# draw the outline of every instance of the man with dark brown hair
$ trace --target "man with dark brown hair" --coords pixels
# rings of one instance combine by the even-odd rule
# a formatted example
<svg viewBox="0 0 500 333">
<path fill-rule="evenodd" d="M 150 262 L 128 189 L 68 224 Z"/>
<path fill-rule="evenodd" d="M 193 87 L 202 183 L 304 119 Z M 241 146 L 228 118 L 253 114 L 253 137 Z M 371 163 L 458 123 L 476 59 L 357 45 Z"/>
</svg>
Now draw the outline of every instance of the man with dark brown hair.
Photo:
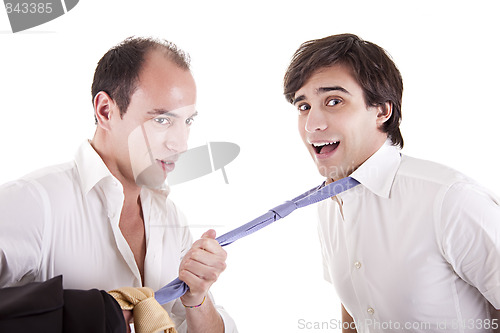
<svg viewBox="0 0 500 333">
<path fill-rule="evenodd" d="M 320 173 L 329 182 L 350 176 L 361 184 L 319 204 L 319 233 L 322 249 L 325 279 L 334 285 L 342 303 L 344 331 L 373 332 L 403 331 L 490 332 L 499 328 L 498 313 L 500 306 L 500 206 L 497 198 L 472 180 L 454 170 L 438 164 L 402 155 L 403 139 L 399 128 L 403 87 L 400 72 L 383 49 L 352 34 L 342 34 L 306 42 L 296 51 L 284 79 L 284 93 L 288 101 L 297 108 L 300 134 Z"/>
<path fill-rule="evenodd" d="M 45 281 L 57 275 L 64 275 L 64 288 L 109 290 L 127 286 L 138 287 L 144 286 L 157 290 L 178 276 L 189 286 L 189 291 L 177 300 L 164 305 L 180 332 L 231 332 L 236 330 L 233 321 L 221 307 L 214 305 L 209 289 L 226 267 L 226 253 L 215 239 L 215 230 L 209 230 L 194 243 L 183 215 L 167 197 L 170 189 L 164 183 L 167 174 L 174 168 L 178 155 L 186 150 L 190 127 L 196 115 L 196 86 L 189 68 L 189 58 L 171 43 L 149 38 L 129 38 L 108 51 L 97 64 L 92 87 L 92 99 L 97 126 L 94 138 L 81 146 L 73 162 L 46 168 L 0 187 L 0 286 L 15 286 L 34 281 Z"/>
</svg>

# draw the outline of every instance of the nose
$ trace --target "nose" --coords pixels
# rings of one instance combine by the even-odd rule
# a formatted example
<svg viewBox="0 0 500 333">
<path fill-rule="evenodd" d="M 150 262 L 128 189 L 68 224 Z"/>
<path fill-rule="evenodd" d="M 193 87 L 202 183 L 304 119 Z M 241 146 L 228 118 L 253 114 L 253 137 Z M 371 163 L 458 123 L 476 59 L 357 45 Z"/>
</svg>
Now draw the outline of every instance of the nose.
<svg viewBox="0 0 500 333">
<path fill-rule="evenodd" d="M 306 132 L 312 133 L 318 131 L 322 131 L 326 129 L 327 127 L 327 123 L 325 115 L 323 111 L 319 108 L 317 108 L 311 107 L 307 116 L 307 119 L 305 124 L 305 128 Z"/>
<path fill-rule="evenodd" d="M 172 127 L 170 132 L 166 134 L 165 146 L 166 144 L 167 149 L 176 153 L 184 153 L 187 149 L 187 143 L 189 135 L 189 127 L 182 124 L 177 124 Z"/>
</svg>

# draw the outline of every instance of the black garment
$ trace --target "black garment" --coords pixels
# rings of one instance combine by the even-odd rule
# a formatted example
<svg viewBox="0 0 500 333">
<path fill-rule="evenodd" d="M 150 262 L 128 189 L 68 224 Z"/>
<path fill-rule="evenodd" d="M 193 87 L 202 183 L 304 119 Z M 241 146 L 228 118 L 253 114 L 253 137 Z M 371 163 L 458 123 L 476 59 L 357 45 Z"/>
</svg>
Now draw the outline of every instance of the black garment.
<svg viewBox="0 0 500 333">
<path fill-rule="evenodd" d="M 75 333 L 85 332 L 100 333 L 126 333 L 125 321 L 121 310 L 117 302 L 106 292 L 95 289 L 86 291 L 82 290 L 62 290 L 62 276 L 58 276 L 45 282 L 40 283 L 36 282 L 23 286 L 0 289 L 0 333 L 7 333 L 41 332 L 54 333 L 70 332 Z"/>
</svg>

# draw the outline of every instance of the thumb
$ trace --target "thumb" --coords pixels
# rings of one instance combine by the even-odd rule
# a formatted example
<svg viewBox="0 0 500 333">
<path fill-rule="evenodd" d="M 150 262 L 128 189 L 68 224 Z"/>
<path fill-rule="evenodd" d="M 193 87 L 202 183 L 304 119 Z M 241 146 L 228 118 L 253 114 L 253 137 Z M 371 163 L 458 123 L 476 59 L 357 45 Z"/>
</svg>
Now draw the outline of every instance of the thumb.
<svg viewBox="0 0 500 333">
<path fill-rule="evenodd" d="M 216 235 L 216 231 L 212 229 L 210 229 L 204 233 L 203 234 L 201 237 L 202 238 L 208 238 L 215 239 Z"/>
</svg>

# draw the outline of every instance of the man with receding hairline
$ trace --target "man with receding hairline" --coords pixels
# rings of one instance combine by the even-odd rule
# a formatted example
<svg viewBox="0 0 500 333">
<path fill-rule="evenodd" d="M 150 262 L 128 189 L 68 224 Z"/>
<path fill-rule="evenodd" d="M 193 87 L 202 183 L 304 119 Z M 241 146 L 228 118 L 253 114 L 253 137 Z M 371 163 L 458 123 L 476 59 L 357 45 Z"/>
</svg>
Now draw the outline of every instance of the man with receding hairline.
<svg viewBox="0 0 500 333">
<path fill-rule="evenodd" d="M 329 183 L 349 176 L 356 179 L 359 185 L 319 204 L 319 234 L 323 258 L 325 279 L 334 285 L 342 304 L 343 330 L 363 332 L 424 331 L 447 332 L 499 332 L 500 286 L 500 202 L 494 195 L 469 178 L 450 168 L 431 162 L 415 159 L 401 154 L 403 139 L 399 128 L 403 87 L 401 75 L 394 63 L 383 49 L 352 34 L 342 34 L 305 42 L 296 52 L 284 77 L 284 93 L 288 101 L 298 109 L 299 134 L 321 173 Z"/>
<path fill-rule="evenodd" d="M 44 281 L 61 274 L 65 288 L 109 290 L 127 286 L 140 287 L 145 286 L 157 290 L 178 276 L 189 286 L 189 291 L 179 299 L 164 305 L 179 332 L 236 332 L 235 324 L 223 308 L 214 305 L 209 289 L 226 267 L 226 253 L 215 239 L 215 230 L 208 230 L 194 243 L 183 215 L 168 197 L 169 189 L 165 184 L 165 178 L 174 167 L 179 154 L 186 150 L 190 128 L 196 115 L 196 85 L 189 68 L 189 57 L 171 43 L 149 38 L 129 38 L 111 49 L 101 58 L 95 71 L 92 87 L 92 99 L 97 127 L 93 139 L 81 145 L 74 162 L 46 168 L 0 187 L 0 286 L 22 285 L 32 281 Z M 129 312 L 124 312 L 127 321 L 131 316 Z"/>
</svg>

